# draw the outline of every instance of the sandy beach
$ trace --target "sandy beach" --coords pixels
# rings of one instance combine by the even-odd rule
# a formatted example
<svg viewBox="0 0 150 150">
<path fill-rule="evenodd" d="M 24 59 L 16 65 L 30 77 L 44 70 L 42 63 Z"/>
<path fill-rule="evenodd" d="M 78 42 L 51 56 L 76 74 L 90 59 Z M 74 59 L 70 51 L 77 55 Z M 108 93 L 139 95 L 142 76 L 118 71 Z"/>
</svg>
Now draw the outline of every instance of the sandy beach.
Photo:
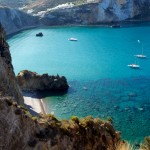
<svg viewBox="0 0 150 150">
<path fill-rule="evenodd" d="M 28 93 L 24 94 L 24 102 L 28 108 L 32 111 L 36 113 L 41 113 L 46 114 L 43 103 L 42 99 L 39 99 L 36 95 L 36 93 L 29 93 L 27 94 Z"/>
</svg>

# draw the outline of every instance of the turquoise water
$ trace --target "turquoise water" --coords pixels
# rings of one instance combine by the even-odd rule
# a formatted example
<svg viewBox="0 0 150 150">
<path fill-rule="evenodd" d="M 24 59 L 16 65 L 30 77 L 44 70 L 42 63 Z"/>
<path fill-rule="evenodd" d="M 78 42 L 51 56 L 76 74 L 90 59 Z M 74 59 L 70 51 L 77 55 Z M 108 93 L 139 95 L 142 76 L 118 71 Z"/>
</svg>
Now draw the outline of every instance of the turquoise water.
<svg viewBox="0 0 150 150">
<path fill-rule="evenodd" d="M 82 117 L 89 115 L 96 117 L 107 118 L 107 116 L 111 116 L 113 118 L 116 129 L 122 131 L 122 137 L 132 142 L 138 142 L 142 140 L 144 136 L 150 135 L 150 59 L 150 46 L 149 42 L 150 36 L 150 26 L 138 26 L 134 27 L 113 29 L 114 28 L 92 27 L 64 27 L 42 28 L 27 30 L 15 35 L 8 40 L 10 45 L 13 62 L 16 74 L 21 70 L 27 69 L 40 73 L 58 74 L 66 76 L 70 84 L 70 88 L 67 94 L 61 95 L 50 93 L 44 93 L 45 97 L 44 101 L 45 107 L 48 112 L 54 112 L 57 117 L 61 119 L 64 118 L 69 119 L 72 115 L 76 115 Z M 133 55 L 141 52 L 141 45 L 136 40 L 141 40 L 144 46 L 144 52 L 149 58 L 145 59 L 146 60 L 135 59 Z M 136 61 L 142 68 L 138 70 L 130 69 L 127 65 Z M 76 42 L 67 41 L 69 37 L 74 37 L 79 40 Z M 41 38 L 34 35 L 39 32 L 43 32 L 44 36 Z"/>
</svg>

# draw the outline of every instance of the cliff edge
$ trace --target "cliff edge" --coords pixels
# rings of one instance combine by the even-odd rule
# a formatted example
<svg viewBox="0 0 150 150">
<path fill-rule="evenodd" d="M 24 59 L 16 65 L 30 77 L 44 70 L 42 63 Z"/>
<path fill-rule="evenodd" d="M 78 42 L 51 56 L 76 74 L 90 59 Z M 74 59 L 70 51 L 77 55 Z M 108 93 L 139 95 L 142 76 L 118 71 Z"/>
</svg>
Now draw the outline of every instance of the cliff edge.
<svg viewBox="0 0 150 150">
<path fill-rule="evenodd" d="M 0 92 L 2 92 L 4 96 L 5 95 L 10 96 L 17 101 L 18 104 L 24 104 L 23 99 L 22 93 L 16 81 L 16 78 L 14 73 L 12 64 L 11 55 L 9 50 L 9 46 L 5 38 L 6 38 L 6 34 L 4 30 L 0 24 Z"/>
<path fill-rule="evenodd" d="M 0 139 L 0 149 L 5 150 L 22 150 L 20 149 L 29 150 L 115 150 L 117 146 L 120 142 L 120 133 L 115 131 L 113 127 L 110 122 L 106 122 L 101 120 L 97 118 L 95 119 L 90 116 L 83 119 L 78 119 L 77 117 L 73 117 L 69 120 L 64 120 L 60 121 L 56 119 L 53 115 L 40 115 L 40 117 L 34 117 L 29 113 L 27 109 L 23 107 L 18 105 L 9 98 L 8 97 L 0 98 L 0 134 L 1 132 Z"/>
</svg>

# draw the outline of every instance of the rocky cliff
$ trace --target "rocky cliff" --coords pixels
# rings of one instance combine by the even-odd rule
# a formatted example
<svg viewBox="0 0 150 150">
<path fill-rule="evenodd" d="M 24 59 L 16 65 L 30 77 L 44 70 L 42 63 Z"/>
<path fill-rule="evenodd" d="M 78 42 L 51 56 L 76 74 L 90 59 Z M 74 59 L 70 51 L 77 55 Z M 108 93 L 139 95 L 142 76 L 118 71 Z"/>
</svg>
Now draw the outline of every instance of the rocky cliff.
<svg viewBox="0 0 150 150">
<path fill-rule="evenodd" d="M 27 71 L 29 70 L 25 70 L 18 73 L 17 78 L 18 83 L 22 90 L 38 90 L 43 91 L 41 90 L 58 91 L 67 91 L 69 87 L 67 81 L 67 79 L 63 76 L 58 76 L 60 75 L 54 76 L 50 76 L 47 74 L 40 75 L 35 72 Z"/>
<path fill-rule="evenodd" d="M 4 27 L 7 32 L 7 34 L 13 33 L 25 28 L 33 27 L 34 26 L 38 26 L 39 24 L 38 18 L 36 17 L 34 17 L 21 11 L 14 9 L 5 7 L 1 7 L 0 5 L 0 22 Z"/>
<path fill-rule="evenodd" d="M 30 4 L 36 0 L 0 0 L 0 5 L 5 7 L 5 6 L 13 8 L 19 8 L 24 6 Z"/>
<path fill-rule="evenodd" d="M 0 149 L 3 150 L 61 150 L 115 150 L 120 141 L 119 133 L 115 131 L 113 127 L 110 122 L 105 122 L 98 119 L 94 119 L 90 116 L 80 120 L 76 117 L 72 117 L 72 119 L 68 121 L 66 120 L 60 121 L 56 119 L 53 115 L 42 115 L 38 118 L 33 116 L 24 108 L 11 101 L 11 98 L 4 97 L 0 99 Z"/>
<path fill-rule="evenodd" d="M 15 75 L 13 69 L 12 63 L 11 56 L 9 49 L 9 46 L 5 39 L 6 37 L 6 35 L 1 25 L 0 26 L 0 93 L 1 91 L 3 95 L 12 96 L 12 98 L 16 100 L 19 104 L 23 104 L 23 99 L 22 94 L 18 85 L 16 81 Z"/>
<path fill-rule="evenodd" d="M 143 20 L 149 20 L 150 18 L 150 0 L 64 0 L 60 2 L 51 0 L 52 1 L 44 0 L 40 3 L 38 2 L 40 1 L 35 1 L 34 5 L 27 6 L 23 9 L 26 11 L 31 14 L 35 16 L 39 16 L 40 17 L 43 24 L 51 25 L 78 24 L 88 25 L 89 24 L 102 24 L 106 23 L 106 24 L 114 22 L 118 22 L 128 20 L 136 21 Z"/>
</svg>

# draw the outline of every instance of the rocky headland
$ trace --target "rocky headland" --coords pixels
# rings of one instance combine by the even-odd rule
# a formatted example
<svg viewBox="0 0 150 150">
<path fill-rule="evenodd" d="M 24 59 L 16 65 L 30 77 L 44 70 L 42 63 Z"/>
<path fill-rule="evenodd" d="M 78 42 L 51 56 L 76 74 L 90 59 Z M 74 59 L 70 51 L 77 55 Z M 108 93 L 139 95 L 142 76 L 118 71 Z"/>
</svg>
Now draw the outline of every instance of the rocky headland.
<svg viewBox="0 0 150 150">
<path fill-rule="evenodd" d="M 115 130 L 111 122 L 112 121 L 104 121 L 97 118 L 92 118 L 91 116 L 81 119 L 74 116 L 69 120 L 64 120 L 60 121 L 50 114 L 45 115 L 39 114 L 39 117 L 32 116 L 27 109 L 23 106 L 24 104 L 21 91 L 18 84 L 14 74 L 9 47 L 5 39 L 6 37 L 5 33 L 2 27 L 0 27 L 0 90 L 0 149 L 5 150 L 18 150 L 22 149 L 27 150 L 86 150 L 112 150 L 116 149 L 117 145 L 121 143 L 120 137 L 120 133 Z M 18 75 L 20 79 L 21 85 L 23 84 L 25 88 L 36 88 L 32 84 L 37 84 L 37 87 L 40 88 L 40 84 L 38 86 L 38 80 L 41 79 L 40 83 L 41 83 L 46 82 L 49 78 L 55 80 L 55 82 L 62 79 L 61 83 L 66 83 L 66 88 L 67 90 L 66 78 L 57 76 L 55 77 L 50 77 L 47 75 L 38 75 L 29 71 L 24 71 Z M 57 86 L 54 84 L 53 86 L 56 88 L 61 89 L 61 86 Z M 27 81 L 27 84 L 23 83 Z M 45 87 L 41 87 L 42 90 Z"/>
<path fill-rule="evenodd" d="M 17 81 L 22 90 L 25 91 L 31 90 L 32 91 L 41 91 L 45 90 L 50 91 L 67 91 L 69 87 L 67 81 L 67 79 L 63 76 L 58 76 L 60 75 L 54 76 L 50 76 L 47 74 L 40 75 L 35 72 L 27 71 L 29 70 L 25 70 L 18 73 L 17 77 Z"/>
</svg>

